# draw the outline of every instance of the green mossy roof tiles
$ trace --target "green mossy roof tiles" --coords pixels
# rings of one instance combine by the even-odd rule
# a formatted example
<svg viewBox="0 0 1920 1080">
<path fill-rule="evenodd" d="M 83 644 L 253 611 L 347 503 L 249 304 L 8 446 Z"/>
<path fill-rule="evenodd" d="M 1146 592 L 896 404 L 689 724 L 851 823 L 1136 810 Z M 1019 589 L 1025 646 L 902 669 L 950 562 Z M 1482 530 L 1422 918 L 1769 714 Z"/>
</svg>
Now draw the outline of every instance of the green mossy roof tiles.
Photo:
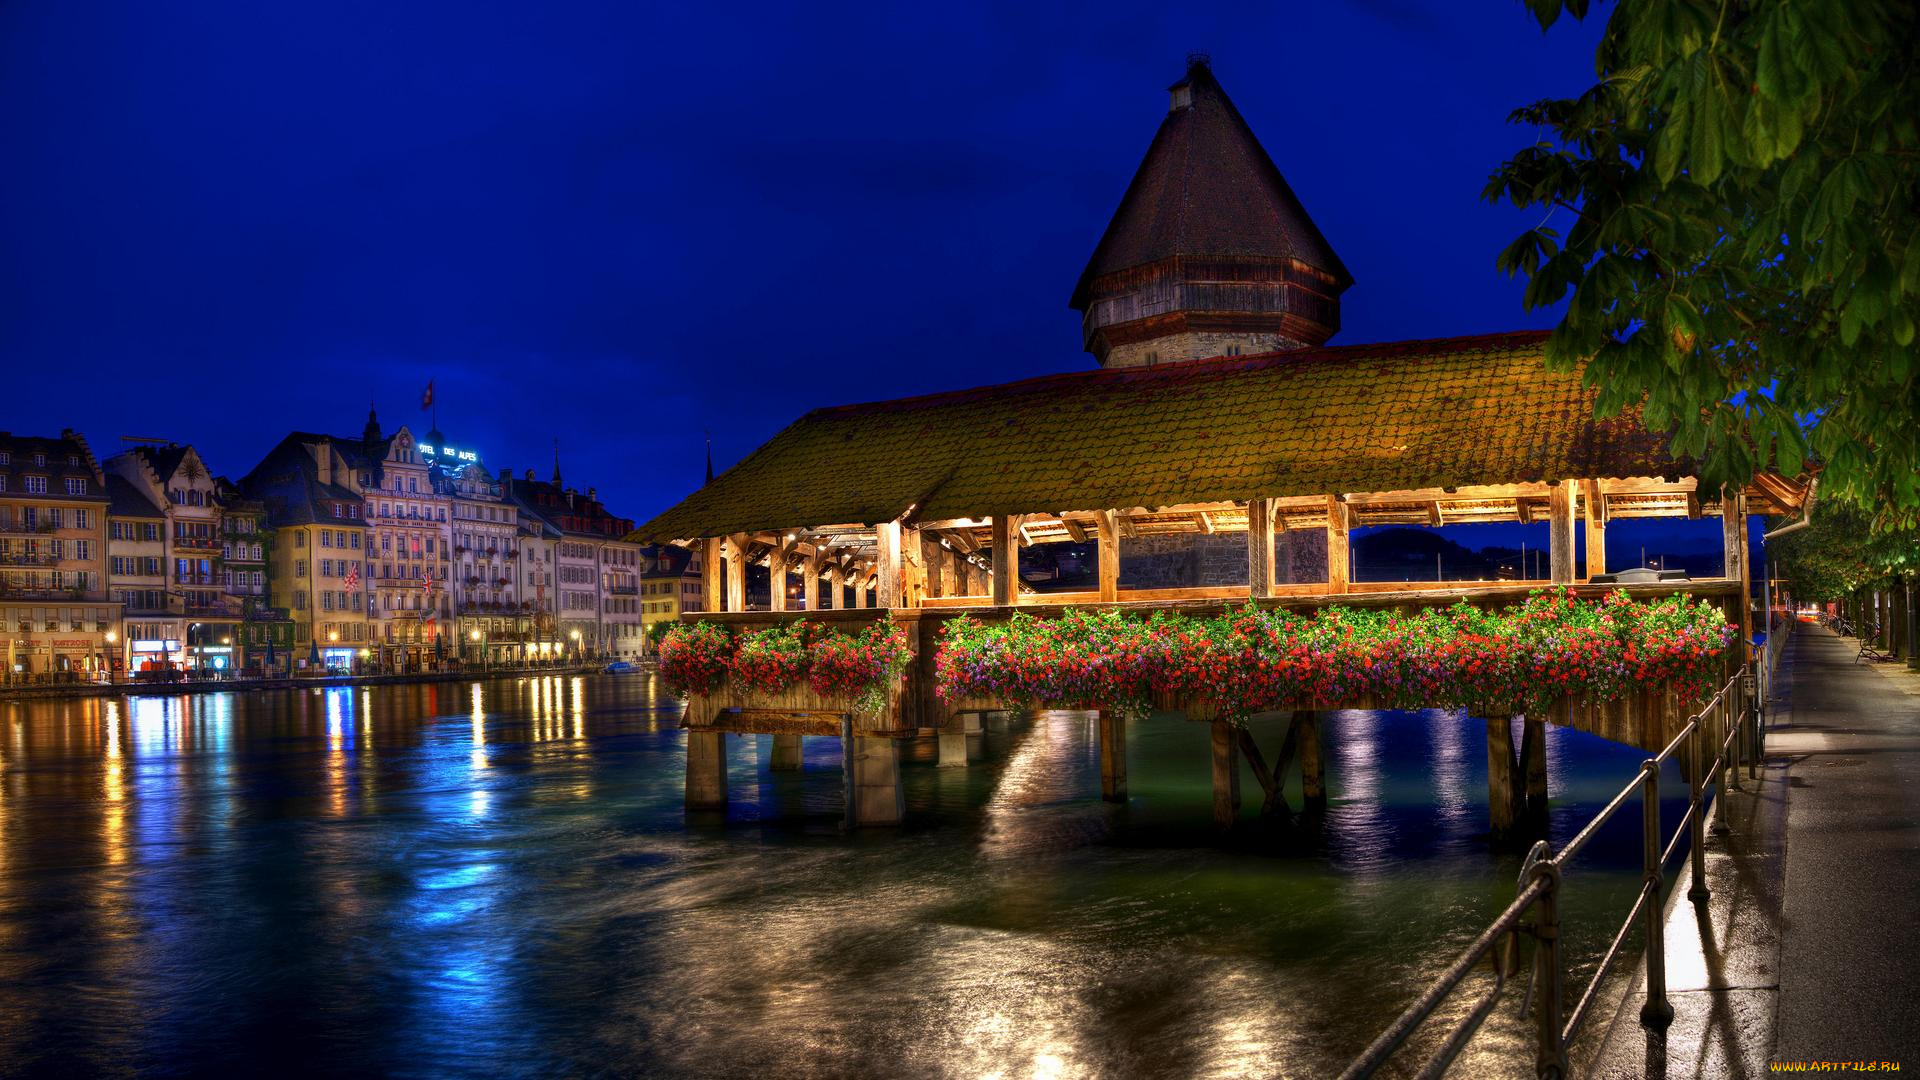
<svg viewBox="0 0 1920 1080">
<path fill-rule="evenodd" d="M 662 540 L 895 519 L 913 507 L 918 520 L 1170 505 L 1274 497 L 1592 478 L 1693 474 L 1629 413 L 1607 421 L 1593 419 L 1594 391 L 1583 386 L 1580 371 L 1550 372 L 1543 359 L 1544 331 L 1313 349 L 1249 357 L 1059 375 L 982 388 L 810 412 L 711 483 L 636 531 L 644 539 Z"/>
</svg>

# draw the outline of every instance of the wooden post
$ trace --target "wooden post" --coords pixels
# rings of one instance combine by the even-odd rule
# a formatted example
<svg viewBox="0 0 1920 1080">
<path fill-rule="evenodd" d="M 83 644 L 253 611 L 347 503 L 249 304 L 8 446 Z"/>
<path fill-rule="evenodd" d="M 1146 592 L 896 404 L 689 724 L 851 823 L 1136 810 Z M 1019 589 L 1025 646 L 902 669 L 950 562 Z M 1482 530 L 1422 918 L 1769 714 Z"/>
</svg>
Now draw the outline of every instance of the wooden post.
<svg viewBox="0 0 1920 1080">
<path fill-rule="evenodd" d="M 1526 816 L 1532 823 L 1543 823 L 1547 818 L 1548 780 L 1544 719 L 1527 715 L 1524 720 L 1521 756 L 1525 777 L 1525 802 Z"/>
<path fill-rule="evenodd" d="M 1274 504 L 1270 499 L 1256 498 L 1248 502 L 1248 548 L 1250 595 L 1255 600 L 1271 597 L 1276 577 L 1275 541 L 1273 525 Z"/>
<path fill-rule="evenodd" d="M 901 524 L 897 521 L 879 523 L 876 527 L 876 541 L 878 552 L 876 603 L 878 607 L 888 609 L 903 606 L 905 589 Z"/>
<path fill-rule="evenodd" d="M 1495 839 L 1503 839 L 1511 834 L 1516 824 L 1516 802 L 1520 792 L 1516 789 L 1514 779 L 1515 764 L 1510 715 L 1501 715 L 1486 719 L 1490 824 Z"/>
<path fill-rule="evenodd" d="M 801 771 L 803 759 L 802 736 L 797 734 L 786 735 L 774 734 L 773 739 L 772 754 L 769 767 L 771 771 Z"/>
<path fill-rule="evenodd" d="M 1118 583 L 1120 564 L 1120 547 L 1117 511 L 1103 510 L 1096 516 L 1096 534 L 1099 601 L 1109 603 L 1117 601 Z"/>
<path fill-rule="evenodd" d="M 724 594 L 724 582 L 722 561 L 724 541 L 719 537 L 709 537 L 702 540 L 702 555 L 701 580 L 704 611 L 717 612 L 722 610 Z"/>
<path fill-rule="evenodd" d="M 1571 583 L 1575 577 L 1573 517 L 1574 481 L 1563 481 L 1551 484 L 1549 494 L 1550 558 L 1550 581 L 1557 583 Z"/>
<path fill-rule="evenodd" d="M 1584 486 L 1586 551 L 1585 556 L 1585 571 L 1588 578 L 1606 573 L 1605 542 L 1606 514 L 1605 499 L 1596 480 L 1586 480 Z"/>
<path fill-rule="evenodd" d="M 1109 802 L 1127 802 L 1126 747 L 1126 725 L 1124 717 L 1112 708 L 1102 708 L 1098 713 L 1099 756 L 1101 771 L 1102 798 Z"/>
<path fill-rule="evenodd" d="M 727 803 L 725 732 L 689 730 L 686 736 L 686 760 L 685 805 L 689 810 L 724 809 Z"/>
<path fill-rule="evenodd" d="M 1742 644 L 1735 661 L 1743 663 L 1753 638 L 1753 628 L 1748 560 L 1748 536 L 1744 492 L 1735 489 L 1723 489 L 1722 508 L 1726 558 L 1726 577 L 1739 583 L 1739 618 L 1742 634 Z"/>
<path fill-rule="evenodd" d="M 746 534 L 737 534 L 729 538 L 726 583 L 727 611 L 738 612 L 746 610 L 746 557 L 750 539 Z"/>
<path fill-rule="evenodd" d="M 994 564 L 991 575 L 992 601 L 995 606 L 1012 606 L 1018 603 L 1018 540 L 1017 536 L 1018 516 L 1009 514 L 995 514 L 992 523 L 992 541 Z"/>
<path fill-rule="evenodd" d="M 834 564 L 829 564 L 825 570 L 827 586 L 826 598 L 823 607 L 829 610 L 834 610 L 842 608 L 845 602 L 842 584 L 842 572 L 839 566 Z"/>
<path fill-rule="evenodd" d="M 1213 721 L 1212 726 L 1211 751 L 1213 795 L 1213 816 L 1215 825 L 1222 829 L 1229 829 L 1233 826 L 1239 801 L 1238 737 L 1234 725 L 1224 721 Z"/>
<path fill-rule="evenodd" d="M 819 610 L 819 582 L 821 571 L 821 549 L 817 542 L 805 560 L 803 574 L 803 605 L 808 612 Z"/>
<path fill-rule="evenodd" d="M 961 569 L 962 563 L 959 554 L 939 545 L 937 540 L 934 547 L 938 555 L 938 568 L 939 574 L 938 595 L 945 597 L 953 597 L 966 595 Z"/>
<path fill-rule="evenodd" d="M 1328 593 L 1339 594 L 1348 592 L 1350 576 L 1349 523 L 1347 504 L 1336 495 L 1329 495 L 1328 499 L 1327 528 Z"/>
<path fill-rule="evenodd" d="M 769 580 L 770 591 L 769 610 L 775 612 L 783 612 L 787 610 L 787 562 L 791 548 L 789 542 L 783 534 L 776 538 L 774 545 L 768 556 Z"/>
<path fill-rule="evenodd" d="M 1299 751 L 1302 774 L 1303 799 L 1308 812 L 1324 809 L 1327 802 L 1322 751 L 1315 711 L 1296 711 L 1296 722 L 1299 726 Z"/>
</svg>

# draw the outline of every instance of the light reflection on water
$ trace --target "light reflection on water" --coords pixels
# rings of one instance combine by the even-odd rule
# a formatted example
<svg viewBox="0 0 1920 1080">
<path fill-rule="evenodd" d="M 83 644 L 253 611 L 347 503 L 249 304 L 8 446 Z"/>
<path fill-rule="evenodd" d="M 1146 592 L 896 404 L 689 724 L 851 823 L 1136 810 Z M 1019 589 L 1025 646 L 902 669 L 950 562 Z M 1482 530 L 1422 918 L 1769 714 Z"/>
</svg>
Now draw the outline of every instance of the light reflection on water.
<svg viewBox="0 0 1920 1080">
<path fill-rule="evenodd" d="M 942 1076 L 1267 1075 L 1337 1071 L 1511 897 L 1518 860 L 1485 847 L 1485 723 L 1448 714 L 1338 713 L 1322 717 L 1331 803 L 1321 825 L 1288 834 L 1258 827 L 1259 787 L 1245 774 L 1247 828 L 1222 841 L 1211 829 L 1207 729 L 1165 716 L 1130 729 L 1129 804 L 1100 803 L 1094 727 L 1084 715 L 1048 713 L 1027 729 L 978 736 L 982 759 L 967 769 L 937 769 L 930 745 L 910 746 L 903 772 L 910 823 L 902 829 L 843 834 L 838 740 L 806 739 L 802 774 L 768 772 L 771 739 L 733 739 L 727 820 L 687 819 L 680 806 L 685 747 L 673 713 L 638 675 L 0 705 L 0 1072 L 335 1070 L 453 1075 L 612 1073 Z M 1637 886 L 1637 820 L 1600 838 L 1569 897 L 1570 949 L 1590 963 Z M 1632 773 L 1641 754 L 1556 728 L 1549 733 L 1555 832 L 1562 840 Z M 1510 1006 L 1491 1025 L 1494 1044 L 1525 1039 Z M 1278 747 L 1286 720 L 1262 716 L 1252 726 L 1262 747 Z"/>
</svg>

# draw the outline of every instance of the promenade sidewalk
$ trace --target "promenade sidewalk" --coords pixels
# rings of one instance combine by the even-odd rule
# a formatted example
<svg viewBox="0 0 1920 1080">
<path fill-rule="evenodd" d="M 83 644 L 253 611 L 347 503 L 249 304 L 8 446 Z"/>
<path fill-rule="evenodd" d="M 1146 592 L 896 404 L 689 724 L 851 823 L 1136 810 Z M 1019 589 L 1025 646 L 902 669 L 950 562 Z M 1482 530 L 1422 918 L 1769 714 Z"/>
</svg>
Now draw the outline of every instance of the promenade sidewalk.
<svg viewBox="0 0 1920 1080">
<path fill-rule="evenodd" d="M 1765 1076 L 1770 1062 L 1899 1062 L 1907 1070 L 1920 1069 L 1920 795 L 1920 677 L 1899 666 L 1856 664 L 1857 642 L 1802 624 L 1787 647 L 1770 715 L 1767 762 L 1761 781 L 1727 800 L 1732 835 L 1709 838 L 1706 876 L 1713 895 L 1704 906 L 1688 901 L 1689 874 L 1675 882 L 1666 927 L 1674 1023 L 1664 1034 L 1648 1032 L 1637 1024 L 1645 987 L 1637 979 L 1592 1064 L 1592 1075 L 1607 1077 Z"/>
</svg>

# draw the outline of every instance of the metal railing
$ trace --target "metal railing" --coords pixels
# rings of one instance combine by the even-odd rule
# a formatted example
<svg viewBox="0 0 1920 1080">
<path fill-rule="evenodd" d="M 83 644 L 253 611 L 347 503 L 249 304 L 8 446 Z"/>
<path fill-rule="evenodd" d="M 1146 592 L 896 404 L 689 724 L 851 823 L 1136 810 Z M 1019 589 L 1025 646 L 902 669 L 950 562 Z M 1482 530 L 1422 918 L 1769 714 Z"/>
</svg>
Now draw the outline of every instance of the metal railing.
<svg viewBox="0 0 1920 1080">
<path fill-rule="evenodd" d="M 1543 1079 L 1568 1076 L 1568 1053 L 1637 923 L 1643 928 L 1647 988 L 1641 1023 L 1663 1029 L 1674 1015 L 1667 998 L 1664 931 L 1665 867 L 1685 836 L 1689 841 L 1692 883 L 1687 897 L 1700 902 L 1709 896 L 1705 874 L 1705 793 L 1710 775 L 1718 787 L 1712 832 L 1727 834 L 1725 792 L 1741 789 L 1741 772 L 1755 779 L 1763 747 L 1761 678 L 1771 678 L 1771 656 L 1758 665 L 1744 665 L 1616 795 L 1556 854 L 1545 840 L 1535 842 L 1523 863 L 1516 898 L 1453 962 L 1342 1074 L 1343 1079 L 1369 1077 L 1386 1064 L 1484 960 L 1493 957 L 1493 984 L 1472 1006 L 1416 1074 L 1423 1077 L 1441 1077 L 1493 1010 L 1518 966 L 1519 937 L 1534 939 L 1532 982 L 1521 1009 L 1534 1012 L 1536 1071 Z M 1597 832 L 1638 793 L 1641 806 L 1643 881 L 1636 900 L 1570 1012 L 1565 1007 L 1566 960 L 1560 915 L 1566 869 Z M 1661 766 L 1683 752 L 1688 767 L 1689 805 L 1664 846 L 1660 816 Z M 1715 739 L 1716 754 L 1703 771 L 1703 741 Z"/>
</svg>

